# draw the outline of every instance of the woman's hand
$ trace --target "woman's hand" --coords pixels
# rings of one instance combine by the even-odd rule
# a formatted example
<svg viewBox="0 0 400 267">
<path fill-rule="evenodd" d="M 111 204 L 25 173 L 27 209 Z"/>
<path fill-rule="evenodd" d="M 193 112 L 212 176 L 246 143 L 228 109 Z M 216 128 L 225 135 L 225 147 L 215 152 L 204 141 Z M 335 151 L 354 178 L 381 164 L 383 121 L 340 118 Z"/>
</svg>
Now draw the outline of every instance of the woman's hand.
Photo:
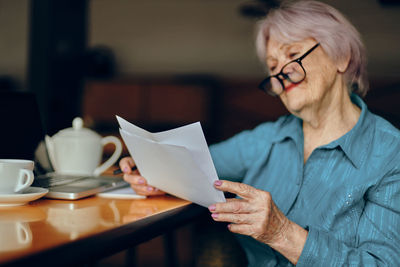
<svg viewBox="0 0 400 267">
<path fill-rule="evenodd" d="M 232 223 L 227 226 L 231 232 L 250 236 L 259 241 L 267 244 L 282 254 L 293 263 L 296 264 L 305 243 L 307 236 L 307 231 L 289 220 L 277 207 L 273 201 L 269 192 L 263 191 L 242 183 L 218 180 L 214 184 L 218 190 L 234 193 L 242 199 L 227 199 L 228 202 L 212 204 L 209 208 L 215 221 L 227 222 Z"/>
<path fill-rule="evenodd" d="M 132 188 L 137 194 L 142 195 L 150 196 L 159 195 L 163 195 L 166 193 L 158 189 L 147 184 L 147 182 L 145 178 L 141 176 L 138 170 L 132 171 L 132 167 L 136 165 L 135 164 L 134 160 L 130 157 L 125 157 L 120 160 L 119 165 L 124 174 L 123 179 L 130 184 Z"/>
</svg>

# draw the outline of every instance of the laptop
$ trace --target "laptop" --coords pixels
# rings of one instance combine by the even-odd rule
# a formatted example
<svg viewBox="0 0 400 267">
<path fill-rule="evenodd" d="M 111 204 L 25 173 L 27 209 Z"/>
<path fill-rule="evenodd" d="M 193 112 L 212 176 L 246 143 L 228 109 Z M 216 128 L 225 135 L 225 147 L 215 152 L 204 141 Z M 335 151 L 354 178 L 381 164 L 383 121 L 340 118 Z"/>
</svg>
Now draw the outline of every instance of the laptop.
<svg viewBox="0 0 400 267">
<path fill-rule="evenodd" d="M 93 195 L 98 193 L 129 185 L 121 177 L 109 176 L 80 176 L 64 175 L 55 173 L 51 165 L 46 148 L 43 141 L 45 134 L 43 130 L 42 123 L 35 94 L 28 92 L 16 92 L 0 91 L 0 158 L 7 159 L 27 159 L 34 160 L 35 164 L 34 175 L 35 173 L 35 179 L 32 186 L 50 189 L 46 196 L 48 198 L 75 200 Z"/>
</svg>

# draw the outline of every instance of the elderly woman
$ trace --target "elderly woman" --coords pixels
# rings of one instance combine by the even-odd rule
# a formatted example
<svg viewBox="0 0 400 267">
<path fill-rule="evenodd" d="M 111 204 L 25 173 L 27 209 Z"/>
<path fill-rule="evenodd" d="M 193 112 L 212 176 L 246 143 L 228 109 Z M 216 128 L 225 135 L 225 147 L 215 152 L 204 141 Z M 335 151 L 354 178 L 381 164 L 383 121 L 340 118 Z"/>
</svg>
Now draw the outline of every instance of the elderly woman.
<svg viewBox="0 0 400 267">
<path fill-rule="evenodd" d="M 214 221 L 227 222 L 230 231 L 239 234 L 238 238 L 246 253 L 250 266 L 287 266 L 293 264 L 300 266 L 400 266 L 400 132 L 385 120 L 371 113 L 358 95 L 365 96 L 367 89 L 364 48 L 357 31 L 337 10 L 325 4 L 313 1 L 299 1 L 273 9 L 259 25 L 256 45 L 261 60 L 266 63 L 268 76 L 260 85 L 261 89 L 268 93 L 279 97 L 291 114 L 280 118 L 275 122 L 267 122 L 250 131 L 243 132 L 228 140 L 210 147 L 216 169 L 221 180 L 215 182 L 215 188 L 236 194 L 238 198 L 230 199 L 225 203 L 216 203 L 208 208 Z M 137 173 L 130 173 L 128 167 L 134 164 L 132 158 L 124 158 L 119 165 L 126 170 L 125 178 L 138 193 L 154 195 L 163 193 L 146 184 L 146 180 Z"/>
</svg>

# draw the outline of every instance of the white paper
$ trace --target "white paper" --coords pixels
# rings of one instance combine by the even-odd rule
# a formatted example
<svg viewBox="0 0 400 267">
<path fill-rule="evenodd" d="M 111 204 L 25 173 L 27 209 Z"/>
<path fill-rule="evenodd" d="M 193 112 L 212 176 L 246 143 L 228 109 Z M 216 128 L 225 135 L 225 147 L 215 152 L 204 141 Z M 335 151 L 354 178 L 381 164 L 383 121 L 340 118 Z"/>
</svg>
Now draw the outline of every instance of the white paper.
<svg viewBox="0 0 400 267">
<path fill-rule="evenodd" d="M 223 192 L 216 190 L 213 185 L 214 181 L 218 180 L 217 175 L 200 123 L 198 122 L 181 127 L 166 131 L 157 133 L 151 133 L 132 124 L 117 116 L 120 127 L 120 133 L 142 176 L 147 180 L 149 184 L 158 188 L 168 193 L 206 207 L 217 202 L 225 202 L 225 198 Z"/>
</svg>

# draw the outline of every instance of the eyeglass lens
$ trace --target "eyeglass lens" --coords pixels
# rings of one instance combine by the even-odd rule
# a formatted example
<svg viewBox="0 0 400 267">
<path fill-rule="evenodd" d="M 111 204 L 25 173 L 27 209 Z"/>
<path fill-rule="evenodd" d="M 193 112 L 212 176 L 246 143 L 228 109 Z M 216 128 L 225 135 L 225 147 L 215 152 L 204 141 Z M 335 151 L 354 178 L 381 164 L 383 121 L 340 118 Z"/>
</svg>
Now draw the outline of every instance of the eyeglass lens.
<svg viewBox="0 0 400 267">
<path fill-rule="evenodd" d="M 297 83 L 303 80 L 305 75 L 305 73 L 303 69 L 299 63 L 295 62 L 291 62 L 284 67 L 282 71 L 287 77 L 287 81 L 288 80 L 293 83 Z"/>
<path fill-rule="evenodd" d="M 266 88 L 264 89 L 271 91 L 272 94 L 276 94 L 277 95 L 281 94 L 284 89 L 282 86 L 282 82 L 284 85 L 286 80 L 291 83 L 296 83 L 300 82 L 305 78 L 305 74 L 304 70 L 299 63 L 294 61 L 289 63 L 285 66 L 283 68 L 281 74 L 277 76 L 279 77 L 272 76 L 269 81 L 269 84 L 265 84 Z M 281 81 L 278 80 L 280 79 Z"/>
<path fill-rule="evenodd" d="M 260 83 L 259 88 L 264 91 L 274 96 L 280 95 L 283 91 L 288 82 L 296 84 L 304 80 L 306 75 L 305 71 L 302 65 L 301 66 L 301 61 L 316 48 L 321 44 L 317 43 L 302 56 L 297 59 L 290 62 L 283 66 L 281 71 L 278 74 L 270 76 L 265 79 Z"/>
</svg>

